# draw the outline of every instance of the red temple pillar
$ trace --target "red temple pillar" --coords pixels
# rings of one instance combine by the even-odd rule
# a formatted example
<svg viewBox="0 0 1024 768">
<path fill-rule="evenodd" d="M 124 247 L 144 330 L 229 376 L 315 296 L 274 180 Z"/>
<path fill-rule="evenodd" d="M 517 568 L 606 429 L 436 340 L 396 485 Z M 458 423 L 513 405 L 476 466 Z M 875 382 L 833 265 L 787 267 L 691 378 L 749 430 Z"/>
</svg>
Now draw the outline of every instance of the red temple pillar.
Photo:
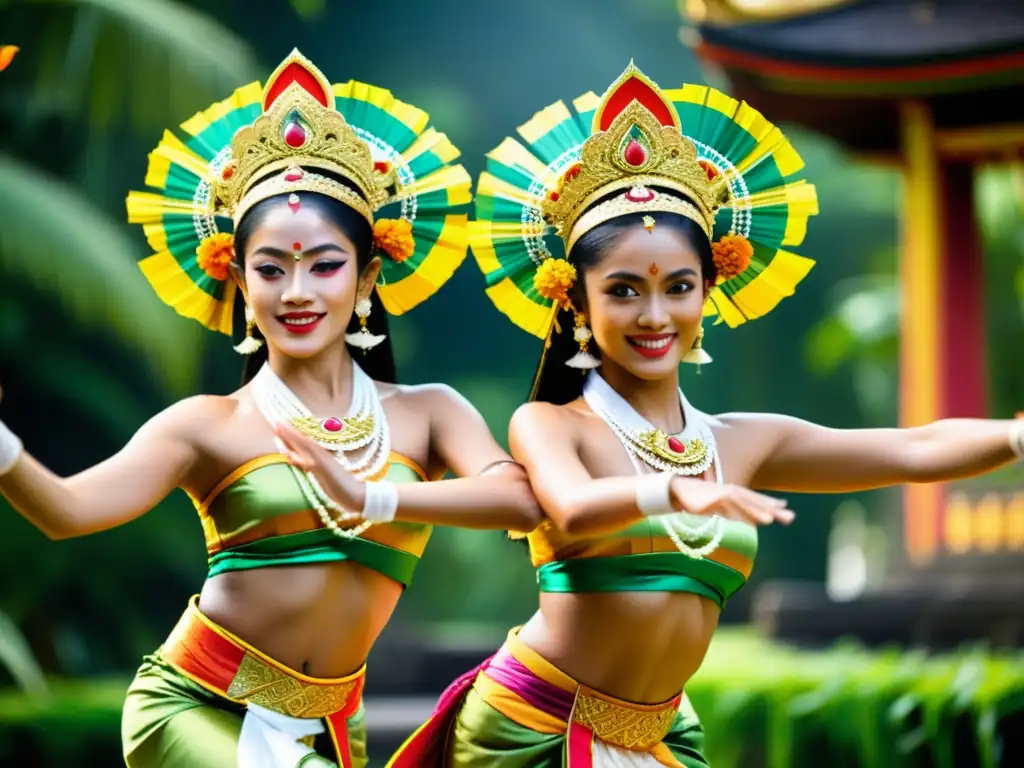
<svg viewBox="0 0 1024 768">
<path fill-rule="evenodd" d="M 941 374 L 943 380 L 941 410 L 942 417 L 988 417 L 988 370 L 984 298 L 984 261 L 975 212 L 975 164 L 968 160 L 940 160 L 940 216 L 942 231 L 941 254 L 941 301 L 939 306 Z"/>
</svg>

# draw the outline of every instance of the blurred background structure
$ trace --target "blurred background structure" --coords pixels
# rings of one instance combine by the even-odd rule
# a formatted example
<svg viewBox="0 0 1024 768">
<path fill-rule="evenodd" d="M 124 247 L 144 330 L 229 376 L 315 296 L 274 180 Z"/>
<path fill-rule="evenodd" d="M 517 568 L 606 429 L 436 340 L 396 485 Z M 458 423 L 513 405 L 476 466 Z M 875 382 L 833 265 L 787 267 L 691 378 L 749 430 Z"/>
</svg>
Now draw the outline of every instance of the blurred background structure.
<svg viewBox="0 0 1024 768">
<path fill-rule="evenodd" d="M 1005 202 L 1023 206 L 1024 111 L 1019 100 L 1024 77 L 1024 9 L 998 0 L 946 0 L 942 2 L 751 2 L 747 0 L 684 0 L 681 4 L 700 31 L 687 39 L 700 59 L 728 81 L 731 94 L 757 105 L 772 121 L 793 122 L 829 136 L 858 157 L 891 168 L 901 179 L 896 289 L 887 298 L 898 303 L 898 415 L 901 426 L 914 426 L 949 417 L 984 417 L 990 414 L 989 359 L 1001 351 L 989 345 L 985 250 L 978 214 L 991 203 L 978 195 L 982 177 L 989 168 L 1010 169 L 1017 184 Z M 1024 559 L 1014 553 L 1024 542 L 1024 472 L 1010 470 L 978 482 L 907 486 L 903 493 L 902 558 L 891 561 L 897 572 L 879 588 L 857 596 L 857 531 L 838 529 L 836 546 L 845 551 L 835 569 L 842 603 L 832 602 L 824 589 L 780 584 L 762 591 L 755 614 L 779 636 L 802 639 L 834 637 L 840 629 L 876 643 L 894 640 L 943 646 L 977 638 L 1020 645 L 1024 639 Z"/>
<path fill-rule="evenodd" d="M 918 423 L 946 415 L 1009 417 L 1024 407 L 1024 108 L 1024 6 L 999 0 L 520 0 L 516 3 L 272 0 L 0 0 L 0 44 L 22 49 L 0 76 L 0 377 L 3 417 L 47 466 L 69 474 L 114 453 L 146 418 L 176 399 L 198 392 L 227 393 L 237 386 L 242 365 L 228 343 L 164 307 L 134 265 L 147 251 L 141 232 L 124 224 L 124 196 L 143 183 L 147 154 L 162 133 L 247 81 L 261 79 L 296 45 L 336 82 L 354 78 L 379 84 L 428 110 L 476 175 L 487 152 L 535 109 L 608 84 L 631 58 L 659 83 L 708 82 L 750 102 L 788 130 L 822 201 L 802 251 L 819 261 L 796 295 L 759 323 L 707 332 L 715 364 L 683 379 L 689 397 L 707 411 L 773 410 L 840 427 Z M 764 533 L 755 577 L 730 604 L 705 667 L 689 689 L 708 731 L 709 756 L 716 768 L 743 766 L 987 766 L 1024 764 L 1024 602 L 1024 478 L 1011 470 L 960 486 L 799 498 L 796 525 Z M 141 656 L 159 645 L 206 573 L 200 526 L 183 493 L 120 530 L 79 540 L 51 543 L 0 501 L 0 766 L 120 765 L 119 720 L 123 691 Z M 525 552 L 496 533 L 439 530 L 369 664 L 367 707 L 375 765 L 424 717 L 443 685 L 488 653 L 536 607 L 535 582 Z M 432 301 L 392 324 L 401 381 L 449 383 L 473 401 L 502 440 L 510 414 L 525 396 L 540 348 L 493 309 L 470 262 Z"/>
</svg>

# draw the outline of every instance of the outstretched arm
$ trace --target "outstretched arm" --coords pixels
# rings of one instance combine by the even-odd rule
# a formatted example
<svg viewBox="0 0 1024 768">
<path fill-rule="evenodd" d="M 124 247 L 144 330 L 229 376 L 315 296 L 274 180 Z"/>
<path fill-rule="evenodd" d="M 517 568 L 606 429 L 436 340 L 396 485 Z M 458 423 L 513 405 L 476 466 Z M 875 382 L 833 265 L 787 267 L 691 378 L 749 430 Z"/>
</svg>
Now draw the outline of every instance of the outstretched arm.
<svg viewBox="0 0 1024 768">
<path fill-rule="evenodd" d="M 1024 453 L 1024 420 L 949 419 L 914 428 L 843 430 L 831 429 L 790 417 L 751 414 L 721 417 L 729 428 L 743 431 L 744 440 L 757 445 L 758 460 L 750 483 L 753 487 L 785 491 L 812 492 L 845 492 L 870 489 L 899 484 L 945 481 L 981 474 L 1012 462 L 1017 458 L 1014 445 Z"/>
<path fill-rule="evenodd" d="M 654 480 L 651 475 L 602 478 L 593 478 L 580 459 L 575 437 L 567 414 L 557 407 L 544 403 L 531 403 L 521 407 L 513 417 L 510 427 L 510 445 L 513 455 L 526 468 L 531 484 L 544 512 L 559 529 L 573 536 L 588 536 L 619 530 L 643 519 L 639 496 Z M 769 524 L 774 521 L 788 523 L 794 518 L 783 502 L 736 486 L 724 486 L 698 479 L 675 476 L 669 486 L 671 509 L 664 509 L 662 513 L 683 510 L 695 514 L 717 514 L 758 524 Z"/>
<path fill-rule="evenodd" d="M 496 442 L 482 417 L 470 403 L 451 388 L 436 385 L 421 393 L 424 408 L 431 416 L 431 449 L 458 478 L 428 483 L 396 485 L 393 489 L 397 494 L 396 520 L 477 529 L 504 529 L 529 532 L 540 523 L 541 513 L 532 493 L 525 472 Z M 367 485 L 345 472 L 327 452 L 286 424 L 278 424 L 274 429 L 288 449 L 293 464 L 313 473 L 328 494 L 346 509 L 363 510 L 366 503 Z"/>
<path fill-rule="evenodd" d="M 0 491 L 19 513 L 51 539 L 65 539 L 109 529 L 133 520 L 151 509 L 180 484 L 195 458 L 194 446 L 185 436 L 188 420 L 196 409 L 186 401 L 170 408 L 146 423 L 122 450 L 102 463 L 68 478 L 59 477 L 24 451 L 10 470 L 0 476 Z"/>
</svg>

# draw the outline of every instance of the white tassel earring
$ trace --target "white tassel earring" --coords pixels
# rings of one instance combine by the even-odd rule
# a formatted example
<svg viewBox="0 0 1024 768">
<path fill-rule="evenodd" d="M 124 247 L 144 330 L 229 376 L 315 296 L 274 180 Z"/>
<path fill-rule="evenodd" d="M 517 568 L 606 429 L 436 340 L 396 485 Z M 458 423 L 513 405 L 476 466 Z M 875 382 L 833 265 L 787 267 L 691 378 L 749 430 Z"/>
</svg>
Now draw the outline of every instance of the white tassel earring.
<svg viewBox="0 0 1024 768">
<path fill-rule="evenodd" d="M 368 297 L 360 300 L 356 303 L 355 311 L 360 323 L 360 330 L 355 333 L 346 334 L 346 342 L 354 347 L 361 349 L 364 353 L 380 344 L 386 339 L 386 335 L 379 335 L 370 333 L 367 327 L 367 320 L 372 310 L 372 302 Z"/>
<path fill-rule="evenodd" d="M 712 358 L 703 348 L 704 328 L 701 326 L 690 350 L 683 357 L 681 361 L 687 363 L 698 365 L 698 374 L 701 366 L 712 362 Z"/>
<path fill-rule="evenodd" d="M 263 341 L 254 337 L 253 332 L 256 326 L 254 314 L 247 304 L 245 307 L 246 333 L 245 338 L 233 348 L 237 353 L 248 356 L 259 350 L 264 345 Z"/>
<path fill-rule="evenodd" d="M 579 369 L 583 371 L 596 368 L 601 365 L 600 361 L 589 352 L 589 343 L 593 337 L 592 333 L 587 325 L 585 316 L 574 309 L 574 339 L 579 345 L 579 350 L 575 355 L 565 362 L 566 366 Z"/>
</svg>

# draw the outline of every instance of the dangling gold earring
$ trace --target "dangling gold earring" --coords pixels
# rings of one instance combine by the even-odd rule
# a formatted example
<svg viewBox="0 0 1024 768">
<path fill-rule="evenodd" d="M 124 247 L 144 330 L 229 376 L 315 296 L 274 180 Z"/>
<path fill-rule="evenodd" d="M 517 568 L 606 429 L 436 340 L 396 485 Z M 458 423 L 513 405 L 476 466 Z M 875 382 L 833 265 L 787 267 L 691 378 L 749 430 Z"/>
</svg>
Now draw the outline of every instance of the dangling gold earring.
<svg viewBox="0 0 1024 768">
<path fill-rule="evenodd" d="M 704 336 L 704 328 L 701 326 L 690 350 L 682 357 L 682 362 L 698 365 L 698 374 L 700 371 L 699 366 L 712 362 L 712 358 L 703 348 L 702 344 Z"/>
<path fill-rule="evenodd" d="M 372 310 L 372 302 L 368 297 L 357 301 L 355 308 L 355 312 L 360 322 L 360 331 L 347 334 L 345 338 L 347 343 L 362 350 L 364 354 L 384 341 L 387 336 L 372 334 L 368 331 L 367 320 Z"/>
<path fill-rule="evenodd" d="M 579 369 L 583 371 L 601 366 L 600 360 L 590 354 L 588 346 L 593 337 L 591 331 L 587 325 L 585 316 L 569 304 L 574 314 L 574 339 L 579 345 L 579 350 L 575 355 L 565 362 L 566 366 Z"/>
<path fill-rule="evenodd" d="M 245 338 L 233 349 L 238 353 L 244 355 L 251 355 L 260 349 L 264 343 L 263 341 L 254 337 L 253 332 L 256 326 L 253 312 L 247 304 L 245 308 L 246 328 L 246 333 Z"/>
</svg>

